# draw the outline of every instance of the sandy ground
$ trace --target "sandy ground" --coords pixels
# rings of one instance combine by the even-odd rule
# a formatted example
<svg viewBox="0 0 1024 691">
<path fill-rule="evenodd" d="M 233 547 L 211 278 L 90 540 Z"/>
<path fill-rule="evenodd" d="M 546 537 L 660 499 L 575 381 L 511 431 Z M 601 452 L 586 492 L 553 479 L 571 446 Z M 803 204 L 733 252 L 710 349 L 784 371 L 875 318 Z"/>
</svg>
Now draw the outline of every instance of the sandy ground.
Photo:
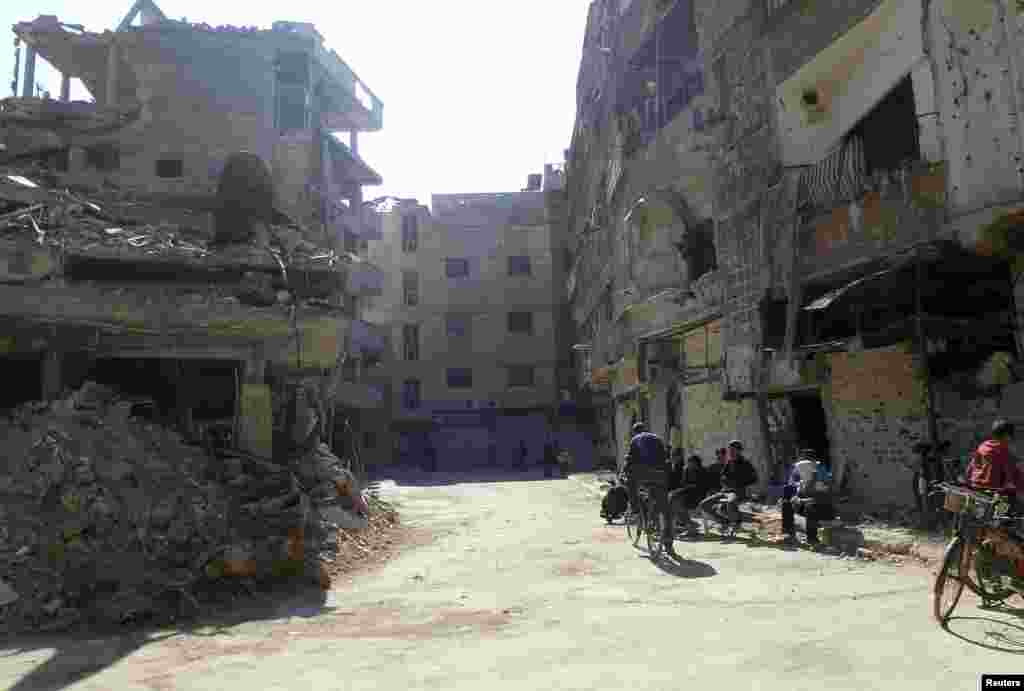
<svg viewBox="0 0 1024 691">
<path fill-rule="evenodd" d="M 396 503 L 403 516 L 405 546 L 394 559 L 337 583 L 325 604 L 298 597 L 182 631 L 131 633 L 110 637 L 29 638 L 0 644 L 0 688 L 20 691 L 65 688 L 84 690 L 245 689 L 680 689 L 693 682 L 735 689 L 974 689 L 982 674 L 1024 670 L 1024 620 L 1007 613 L 984 612 L 963 601 L 947 633 L 931 619 L 931 574 L 924 568 L 852 560 L 742 540 L 676 543 L 682 562 L 653 562 L 626 542 L 622 526 L 604 526 L 594 494 L 580 482 L 509 477 L 503 481 L 412 486 L 383 483 L 382 497 Z"/>
</svg>

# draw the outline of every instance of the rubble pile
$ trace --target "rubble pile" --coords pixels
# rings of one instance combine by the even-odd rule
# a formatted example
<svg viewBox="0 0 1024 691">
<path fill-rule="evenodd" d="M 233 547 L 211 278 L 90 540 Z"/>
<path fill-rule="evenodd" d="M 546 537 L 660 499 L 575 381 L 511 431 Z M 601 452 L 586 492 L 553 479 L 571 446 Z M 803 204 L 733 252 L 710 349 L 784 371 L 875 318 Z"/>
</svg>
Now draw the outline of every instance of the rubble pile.
<svg viewBox="0 0 1024 691">
<path fill-rule="evenodd" d="M 151 616 L 187 614 L 199 608 L 195 593 L 212 582 L 233 578 L 267 579 L 308 575 L 327 588 L 331 576 L 326 565 L 339 562 L 339 529 L 358 532 L 369 525 L 369 508 L 345 464 L 321 444 L 286 466 L 248 457 L 212 458 L 200 447 L 187 445 L 177 433 L 133 415 L 133 402 L 122 400 L 110 389 L 91 382 L 62 401 L 24 404 L 0 424 L 4 450 L 0 476 L 0 631 L 64 629 L 82 620 L 121 623 Z"/>
<path fill-rule="evenodd" d="M 222 252 L 202 214 L 215 209 L 184 208 L 180 211 L 193 218 L 194 223 L 173 223 L 153 220 L 170 215 L 167 209 L 116 190 L 90 190 L 88 194 L 56 187 L 59 181 L 43 171 L 0 169 L 0 238 L 21 237 L 65 253 L 116 253 L 144 259 L 216 260 L 223 253 L 227 259 L 246 259 L 234 256 L 240 248 L 234 247 L 226 253 Z M 256 264 L 330 267 L 350 259 L 346 254 L 310 241 L 302 228 L 279 212 L 274 211 L 274 222 L 265 224 L 267 234 L 251 249 L 249 260 Z"/>
</svg>

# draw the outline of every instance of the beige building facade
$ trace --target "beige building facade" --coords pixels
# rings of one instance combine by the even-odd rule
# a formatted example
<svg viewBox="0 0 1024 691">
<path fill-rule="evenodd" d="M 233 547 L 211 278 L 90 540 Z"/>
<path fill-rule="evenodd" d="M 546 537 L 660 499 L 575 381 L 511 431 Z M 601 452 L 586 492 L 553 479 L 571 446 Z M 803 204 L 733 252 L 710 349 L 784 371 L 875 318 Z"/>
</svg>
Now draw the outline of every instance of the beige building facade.
<svg viewBox="0 0 1024 691">
<path fill-rule="evenodd" d="M 564 433 L 564 445 L 576 448 L 570 439 L 586 440 L 572 431 L 575 421 L 561 420 L 558 413 L 561 397 L 558 381 L 558 322 L 565 295 L 556 270 L 551 218 L 548 201 L 550 192 L 539 189 L 513 193 L 433 195 L 433 212 L 411 200 L 389 200 L 384 217 L 381 240 L 370 242 L 369 259 L 389 274 L 382 295 L 367 302 L 365 319 L 378 323 L 389 322 L 394 361 L 391 376 L 398 459 L 415 463 L 427 446 L 433 445 L 442 464 L 456 467 L 519 465 L 522 459 L 521 443 L 526 445 L 527 463 L 540 462 L 545 443 Z M 575 452 L 587 459 L 587 448 Z"/>
</svg>

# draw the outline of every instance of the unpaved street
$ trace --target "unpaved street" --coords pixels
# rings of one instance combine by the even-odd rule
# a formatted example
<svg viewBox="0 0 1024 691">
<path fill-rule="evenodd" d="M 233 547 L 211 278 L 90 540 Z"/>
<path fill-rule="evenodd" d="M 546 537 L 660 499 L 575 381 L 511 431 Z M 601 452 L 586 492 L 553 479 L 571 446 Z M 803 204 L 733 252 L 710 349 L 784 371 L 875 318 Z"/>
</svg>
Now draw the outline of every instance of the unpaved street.
<svg viewBox="0 0 1024 691">
<path fill-rule="evenodd" d="M 930 615 L 930 580 L 927 571 L 736 542 L 679 543 L 678 551 L 689 560 L 676 566 L 654 564 L 626 542 L 622 527 L 603 527 L 592 490 L 575 481 L 527 480 L 462 484 L 454 482 L 432 487 L 384 486 L 383 494 L 398 504 L 406 523 L 433 534 L 381 569 L 355 578 L 332 593 L 335 608 L 280 607 L 277 616 L 230 626 L 204 626 L 189 634 L 165 632 L 139 638 L 15 642 L 0 649 L 0 687 L 19 689 L 205 689 L 219 691 L 273 689 L 680 689 L 692 683 L 729 689 L 973 689 L 983 673 L 1019 671 L 1024 663 L 1024 627 L 1019 619 L 962 605 L 951 627 L 961 638 L 939 630 Z"/>
</svg>

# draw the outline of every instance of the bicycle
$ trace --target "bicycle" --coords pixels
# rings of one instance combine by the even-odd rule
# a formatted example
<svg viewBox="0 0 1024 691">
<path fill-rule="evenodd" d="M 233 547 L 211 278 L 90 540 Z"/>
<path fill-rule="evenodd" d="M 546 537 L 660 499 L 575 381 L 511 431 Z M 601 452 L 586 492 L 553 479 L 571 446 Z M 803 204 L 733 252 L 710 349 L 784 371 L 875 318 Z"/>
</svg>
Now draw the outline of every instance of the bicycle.
<svg viewBox="0 0 1024 691">
<path fill-rule="evenodd" d="M 634 547 L 638 547 L 641 537 L 645 537 L 648 550 L 652 557 L 658 557 L 664 547 L 661 538 L 665 517 L 658 511 L 657 503 L 649 485 L 644 484 L 638 488 L 639 506 L 628 508 L 626 517 L 627 535 Z"/>
<path fill-rule="evenodd" d="M 722 536 L 728 538 L 735 538 L 737 533 L 745 524 L 750 528 L 755 522 L 755 518 L 754 514 L 747 511 L 738 510 L 739 519 L 735 521 L 727 523 L 723 525 L 720 516 L 714 515 L 710 515 L 703 508 L 699 509 L 702 518 L 703 530 L 704 535 L 710 535 L 709 525 L 713 524 L 719 527 L 719 531 Z M 724 513 L 724 508 L 727 503 L 723 500 L 719 500 L 715 505 L 715 509 L 721 513 Z"/>
<path fill-rule="evenodd" d="M 945 495 L 943 503 L 945 510 L 954 515 L 954 535 L 944 551 L 943 560 L 933 587 L 933 615 L 944 628 L 960 600 L 965 587 L 982 599 L 982 608 L 998 606 L 1015 593 L 1024 595 L 1024 579 L 1021 575 L 1020 565 L 1024 563 L 1024 538 L 1012 535 L 1007 529 L 1015 524 L 1024 525 L 1024 518 L 1001 515 L 1002 498 L 948 483 L 942 483 L 938 491 Z M 1017 576 L 1007 576 L 1006 572 L 1014 573 L 1015 564 Z"/>
<path fill-rule="evenodd" d="M 943 508 L 944 493 L 936 491 L 942 483 L 955 483 L 959 481 L 966 464 L 961 458 L 941 456 L 951 447 L 951 442 L 945 441 L 935 446 L 929 443 L 922 442 L 914 445 L 913 452 L 919 456 L 919 460 L 912 468 L 912 490 L 917 510 L 924 524 L 930 526 L 938 523 L 948 532 L 951 526 L 948 521 L 949 515 Z"/>
</svg>

